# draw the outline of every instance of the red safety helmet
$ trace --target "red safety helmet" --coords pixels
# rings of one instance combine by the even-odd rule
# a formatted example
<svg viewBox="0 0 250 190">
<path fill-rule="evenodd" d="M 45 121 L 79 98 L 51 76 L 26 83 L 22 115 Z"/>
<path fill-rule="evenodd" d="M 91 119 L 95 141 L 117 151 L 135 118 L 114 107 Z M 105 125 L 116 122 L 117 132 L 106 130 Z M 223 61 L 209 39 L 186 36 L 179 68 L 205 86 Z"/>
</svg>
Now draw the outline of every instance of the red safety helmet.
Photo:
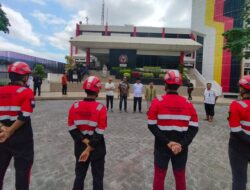
<svg viewBox="0 0 250 190">
<path fill-rule="evenodd" d="M 239 81 L 239 85 L 245 89 L 250 90 L 250 75 L 246 75 L 242 77 Z"/>
<path fill-rule="evenodd" d="M 26 75 L 31 73 L 31 70 L 29 66 L 24 62 L 14 62 L 13 64 L 9 65 L 8 69 L 8 73 L 15 73 L 21 75 Z"/>
<path fill-rule="evenodd" d="M 165 74 L 164 80 L 166 84 L 175 84 L 180 86 L 182 83 L 182 76 L 179 72 L 178 70 L 169 70 L 168 72 L 167 70 L 166 76 Z"/>
<path fill-rule="evenodd" d="M 88 79 L 87 77 L 83 83 L 83 88 L 84 90 L 88 90 L 99 93 L 99 92 L 101 89 L 101 82 L 99 78 L 95 76 L 89 76 Z"/>
</svg>

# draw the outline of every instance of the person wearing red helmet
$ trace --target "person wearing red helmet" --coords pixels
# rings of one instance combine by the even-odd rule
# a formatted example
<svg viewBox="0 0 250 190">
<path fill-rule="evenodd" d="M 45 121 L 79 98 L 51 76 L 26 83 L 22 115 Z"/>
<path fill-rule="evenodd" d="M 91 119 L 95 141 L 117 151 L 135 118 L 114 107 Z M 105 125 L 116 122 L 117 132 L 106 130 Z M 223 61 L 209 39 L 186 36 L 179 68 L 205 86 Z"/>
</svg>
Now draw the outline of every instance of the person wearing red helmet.
<svg viewBox="0 0 250 190">
<path fill-rule="evenodd" d="M 32 90 L 28 88 L 26 84 L 28 80 L 29 75 L 31 71 L 29 67 L 26 63 L 22 62 L 15 62 L 8 67 L 8 70 L 10 81 L 9 85 L 0 88 L 0 156 L 0 190 L 4 189 L 3 188 L 3 182 L 5 174 L 11 159 L 14 158 L 14 165 L 16 172 L 16 181 L 15 185 L 17 190 L 29 190 L 30 173 L 33 162 L 34 157 L 33 136 L 30 117 L 33 111 L 34 105 L 34 96 Z"/>
<path fill-rule="evenodd" d="M 100 103 L 95 101 L 101 88 L 101 82 L 98 77 L 94 76 L 90 76 L 83 82 L 83 88 L 88 96 L 84 100 L 75 102 L 71 107 L 69 111 L 68 118 L 68 130 L 74 141 L 75 153 L 76 160 L 75 169 L 75 178 L 73 190 L 80 190 L 84 189 L 84 180 L 86 176 L 89 165 L 90 163 L 92 168 L 93 184 L 93 189 L 98 190 L 102 190 L 103 188 L 104 166 L 106 150 L 104 136 L 104 132 L 107 126 L 107 111 L 105 106 Z"/>
<path fill-rule="evenodd" d="M 164 190 L 164 183 L 167 171 L 169 161 L 171 160 L 174 175 L 176 184 L 176 190 L 186 190 L 185 170 L 188 154 L 188 147 L 197 133 L 198 131 L 198 119 L 196 111 L 191 102 L 190 102 L 183 97 L 178 95 L 177 91 L 182 83 L 182 77 L 178 70 L 169 70 L 164 78 L 165 82 L 165 86 L 166 94 L 158 97 L 153 100 L 148 112 L 148 127 L 149 129 L 155 137 L 154 154 L 154 171 L 153 190 Z"/>
<path fill-rule="evenodd" d="M 250 74 L 242 77 L 239 81 L 239 91 L 241 96 L 241 100 L 233 101 L 230 106 L 229 111 L 229 115 L 228 120 L 231 131 L 230 135 L 229 144 L 229 157 L 232 173 L 232 190 L 246 190 L 247 178 L 247 172 L 248 164 L 250 160 L 250 148 L 249 150 L 250 144 Z"/>
</svg>

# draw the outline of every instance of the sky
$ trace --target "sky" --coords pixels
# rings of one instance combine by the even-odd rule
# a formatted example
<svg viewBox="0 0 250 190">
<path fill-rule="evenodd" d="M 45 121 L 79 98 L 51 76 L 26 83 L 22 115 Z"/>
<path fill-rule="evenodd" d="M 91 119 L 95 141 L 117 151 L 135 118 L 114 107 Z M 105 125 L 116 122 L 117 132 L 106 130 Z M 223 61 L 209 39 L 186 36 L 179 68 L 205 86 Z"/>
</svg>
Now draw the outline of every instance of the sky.
<svg viewBox="0 0 250 190">
<path fill-rule="evenodd" d="M 1 0 L 2 8 L 7 15 L 11 25 L 9 35 L 0 31 L 0 50 L 13 51 L 52 60 L 65 62 L 64 56 L 69 54 L 69 41 L 70 37 L 74 36 L 76 25 L 79 21 L 86 23 L 86 17 L 88 17 L 88 24 L 101 24 L 101 14 L 102 0 Z M 105 0 L 105 24 L 107 20 L 109 25 L 126 25 L 124 24 L 139 26 L 174 27 L 183 28 L 190 28 L 191 22 L 191 14 L 192 0 Z"/>
</svg>

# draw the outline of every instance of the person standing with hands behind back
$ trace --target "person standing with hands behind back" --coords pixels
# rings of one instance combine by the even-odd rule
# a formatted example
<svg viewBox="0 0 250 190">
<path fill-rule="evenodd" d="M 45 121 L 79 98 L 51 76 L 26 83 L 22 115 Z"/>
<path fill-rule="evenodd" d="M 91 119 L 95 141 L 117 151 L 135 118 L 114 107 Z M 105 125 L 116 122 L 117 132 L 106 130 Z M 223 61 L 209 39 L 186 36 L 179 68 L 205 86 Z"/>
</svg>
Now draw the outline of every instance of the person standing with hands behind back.
<svg viewBox="0 0 250 190">
<path fill-rule="evenodd" d="M 112 78 L 110 77 L 108 82 L 105 84 L 106 96 L 106 106 L 109 111 L 109 102 L 110 104 L 111 112 L 113 112 L 113 102 L 114 94 L 115 86 L 113 82 L 112 83 Z"/>
<path fill-rule="evenodd" d="M 148 127 L 149 129 L 155 137 L 154 156 L 154 173 L 153 190 L 164 190 L 164 183 L 168 167 L 168 163 L 171 159 L 176 186 L 176 190 L 186 190 L 185 170 L 188 154 L 188 146 L 192 141 L 198 131 L 198 119 L 196 111 L 191 102 L 190 102 L 183 97 L 178 95 L 177 91 L 182 83 L 182 77 L 178 70 L 169 70 L 164 78 L 165 82 L 166 95 L 161 96 L 154 99 L 148 112 Z"/>
<path fill-rule="evenodd" d="M 76 102 L 72 105 L 69 111 L 68 120 L 68 130 L 74 141 L 76 163 L 75 168 L 75 178 L 73 190 L 84 190 L 84 182 L 87 172 L 89 165 L 91 164 L 93 180 L 93 190 L 103 190 L 104 166 L 106 150 L 104 136 L 104 132 L 107 126 L 107 111 L 105 106 L 95 101 L 101 88 L 101 82 L 98 77 L 94 76 L 90 76 L 83 82 L 83 88 L 88 96 L 84 100 Z"/>
<path fill-rule="evenodd" d="M 34 145 L 32 128 L 31 123 L 31 117 L 35 104 L 33 91 L 27 87 L 27 83 L 29 75 L 31 71 L 30 67 L 24 62 L 15 62 L 8 67 L 9 78 L 11 82 L 7 85 L 3 87 L 0 87 L 0 190 L 4 189 L 3 188 L 3 182 L 6 171 L 12 158 L 14 159 L 15 175 L 16 182 L 15 183 L 16 190 L 28 190 L 30 181 L 31 171 L 32 166 L 34 158 Z"/>
<path fill-rule="evenodd" d="M 121 113 L 122 111 L 122 103 L 124 100 L 124 111 L 127 112 L 127 99 L 129 95 L 129 84 L 127 80 L 127 77 L 125 76 L 124 75 L 123 79 L 122 83 L 121 81 L 118 87 L 119 92 L 118 90 L 119 95 L 117 96 L 120 98 L 119 109 Z"/>
<path fill-rule="evenodd" d="M 240 94 L 243 100 L 237 101 L 233 101 L 230 106 L 229 115 L 228 120 L 231 131 L 229 143 L 229 158 L 232 171 L 232 190 L 246 190 L 247 180 L 247 171 L 248 165 L 250 161 L 250 148 L 249 150 L 250 144 L 250 74 L 242 77 L 239 81 Z"/>
</svg>

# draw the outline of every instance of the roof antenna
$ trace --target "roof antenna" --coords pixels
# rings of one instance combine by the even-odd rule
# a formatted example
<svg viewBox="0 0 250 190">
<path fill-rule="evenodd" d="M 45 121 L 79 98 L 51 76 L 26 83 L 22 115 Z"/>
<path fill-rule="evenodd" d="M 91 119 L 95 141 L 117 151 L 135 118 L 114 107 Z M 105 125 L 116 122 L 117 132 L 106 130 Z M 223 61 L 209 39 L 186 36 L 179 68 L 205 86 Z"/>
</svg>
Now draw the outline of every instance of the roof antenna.
<svg viewBox="0 0 250 190">
<path fill-rule="evenodd" d="M 101 25 L 104 25 L 104 16 L 105 12 L 104 14 L 105 10 L 105 0 L 103 0 L 102 5 L 101 19 Z"/>
</svg>

